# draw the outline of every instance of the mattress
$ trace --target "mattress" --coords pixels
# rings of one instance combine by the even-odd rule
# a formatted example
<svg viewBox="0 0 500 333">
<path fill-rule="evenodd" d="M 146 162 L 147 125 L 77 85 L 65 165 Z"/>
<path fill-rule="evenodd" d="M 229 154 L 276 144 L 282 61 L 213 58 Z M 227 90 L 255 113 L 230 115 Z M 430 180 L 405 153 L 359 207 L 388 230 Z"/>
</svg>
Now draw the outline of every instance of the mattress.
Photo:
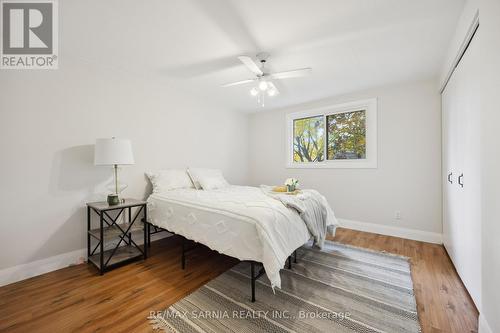
<svg viewBox="0 0 500 333">
<path fill-rule="evenodd" d="M 244 186 L 230 186 L 226 188 L 210 191 L 190 189 L 181 189 L 152 194 L 148 199 L 148 219 L 150 223 L 205 245 L 214 250 L 241 260 L 253 260 L 262 263 L 273 286 L 279 288 L 281 283 L 279 272 L 293 251 L 307 242 L 311 236 L 304 222 L 295 210 L 287 208 L 279 201 L 268 196 L 260 188 Z"/>
</svg>

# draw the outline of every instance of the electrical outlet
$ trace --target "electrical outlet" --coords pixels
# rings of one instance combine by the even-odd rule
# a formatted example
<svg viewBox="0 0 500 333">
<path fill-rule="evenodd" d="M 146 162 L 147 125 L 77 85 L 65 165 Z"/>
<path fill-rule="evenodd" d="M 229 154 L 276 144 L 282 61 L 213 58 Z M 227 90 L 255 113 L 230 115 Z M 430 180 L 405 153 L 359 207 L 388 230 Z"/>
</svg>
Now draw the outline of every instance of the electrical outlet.
<svg viewBox="0 0 500 333">
<path fill-rule="evenodd" d="M 397 220 L 401 220 L 401 212 L 399 211 L 395 211 L 394 216 L 395 219 Z"/>
</svg>

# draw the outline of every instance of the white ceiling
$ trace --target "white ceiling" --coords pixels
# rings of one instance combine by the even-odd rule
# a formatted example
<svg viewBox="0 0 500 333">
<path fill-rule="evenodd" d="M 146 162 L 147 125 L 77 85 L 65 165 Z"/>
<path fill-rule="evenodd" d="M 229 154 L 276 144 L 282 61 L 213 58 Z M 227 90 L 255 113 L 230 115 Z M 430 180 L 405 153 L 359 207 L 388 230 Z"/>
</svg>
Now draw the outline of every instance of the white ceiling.
<svg viewBox="0 0 500 333">
<path fill-rule="evenodd" d="M 154 76 L 185 89 L 197 97 L 212 99 L 228 107 L 244 111 L 262 110 L 255 99 L 249 95 L 249 86 L 222 88 L 221 84 L 253 77 L 237 59 L 238 55 L 255 55 L 259 50 L 271 53 L 267 67 L 275 72 L 304 67 L 313 67 L 313 73 L 308 77 L 285 80 L 276 84 L 282 93 L 267 103 L 266 109 L 287 106 L 385 84 L 433 77 L 437 76 L 465 0 L 252 0 L 165 0 L 137 1 L 125 0 L 96 1 L 60 2 L 61 67 L 66 55 L 142 75 Z"/>
</svg>

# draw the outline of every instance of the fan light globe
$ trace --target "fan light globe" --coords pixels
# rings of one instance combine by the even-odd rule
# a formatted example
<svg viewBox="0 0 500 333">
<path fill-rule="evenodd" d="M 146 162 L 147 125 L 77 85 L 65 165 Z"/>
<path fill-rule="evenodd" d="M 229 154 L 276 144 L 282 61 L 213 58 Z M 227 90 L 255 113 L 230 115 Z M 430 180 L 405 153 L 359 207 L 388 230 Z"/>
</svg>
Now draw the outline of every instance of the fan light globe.
<svg viewBox="0 0 500 333">
<path fill-rule="evenodd" d="M 253 96 L 256 96 L 258 93 L 258 91 L 255 87 L 250 90 L 250 94 Z"/>
<path fill-rule="evenodd" d="M 268 89 L 268 94 L 270 97 L 275 96 L 277 92 L 276 91 L 275 89 L 270 89 L 269 91 Z"/>
<path fill-rule="evenodd" d="M 265 81 L 261 81 L 259 84 L 259 88 L 261 91 L 265 91 L 268 87 L 268 83 Z"/>
</svg>

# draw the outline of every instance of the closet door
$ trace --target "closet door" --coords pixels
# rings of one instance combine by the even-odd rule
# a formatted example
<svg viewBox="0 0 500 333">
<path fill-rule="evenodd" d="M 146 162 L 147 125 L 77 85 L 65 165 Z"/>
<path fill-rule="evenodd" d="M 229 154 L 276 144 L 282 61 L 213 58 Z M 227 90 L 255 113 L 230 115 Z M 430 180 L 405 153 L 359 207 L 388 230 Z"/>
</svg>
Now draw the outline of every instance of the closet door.
<svg viewBox="0 0 500 333">
<path fill-rule="evenodd" d="M 453 233 L 451 219 L 452 204 L 450 194 L 452 187 L 453 179 L 453 175 L 451 157 L 451 151 L 450 147 L 452 143 L 451 132 L 451 111 L 453 108 L 451 96 L 454 94 L 452 92 L 453 88 L 449 82 L 445 90 L 442 94 L 442 169 L 443 179 L 442 183 L 443 197 L 443 242 L 449 254 L 453 251 L 452 242 L 450 238 Z"/>
<path fill-rule="evenodd" d="M 457 71 L 449 82 L 442 96 L 443 130 L 443 160 L 442 158 L 443 167 L 443 241 L 448 253 L 454 262 L 457 255 L 457 250 L 456 245 L 460 243 L 460 226 L 459 219 L 463 215 L 457 183 L 460 170 L 460 163 L 459 158 L 461 149 L 460 146 L 460 107 L 459 109 L 460 102 L 458 97 L 460 89 L 460 72 Z"/>
<path fill-rule="evenodd" d="M 461 278 L 478 307 L 480 303 L 481 241 L 481 233 L 480 222 L 481 218 L 480 201 L 480 173 L 479 156 L 480 152 L 479 127 L 480 108 L 479 101 L 479 36 L 477 32 L 452 76 L 442 96 L 443 124 L 443 172 L 444 176 L 443 197 L 443 242 Z M 448 181 L 449 173 L 453 173 L 450 179 L 452 183 Z"/>
<path fill-rule="evenodd" d="M 465 97 L 461 101 L 460 109 L 464 120 L 462 126 L 460 136 L 463 153 L 462 163 L 460 168 L 462 176 L 458 187 L 464 210 L 461 220 L 461 233 L 460 268 L 459 273 L 470 294 L 478 307 L 480 306 L 481 282 L 481 196 L 480 185 L 481 181 L 480 156 L 480 77 L 479 36 L 477 32 L 461 62 L 463 79 L 460 84 L 461 92 Z"/>
</svg>

